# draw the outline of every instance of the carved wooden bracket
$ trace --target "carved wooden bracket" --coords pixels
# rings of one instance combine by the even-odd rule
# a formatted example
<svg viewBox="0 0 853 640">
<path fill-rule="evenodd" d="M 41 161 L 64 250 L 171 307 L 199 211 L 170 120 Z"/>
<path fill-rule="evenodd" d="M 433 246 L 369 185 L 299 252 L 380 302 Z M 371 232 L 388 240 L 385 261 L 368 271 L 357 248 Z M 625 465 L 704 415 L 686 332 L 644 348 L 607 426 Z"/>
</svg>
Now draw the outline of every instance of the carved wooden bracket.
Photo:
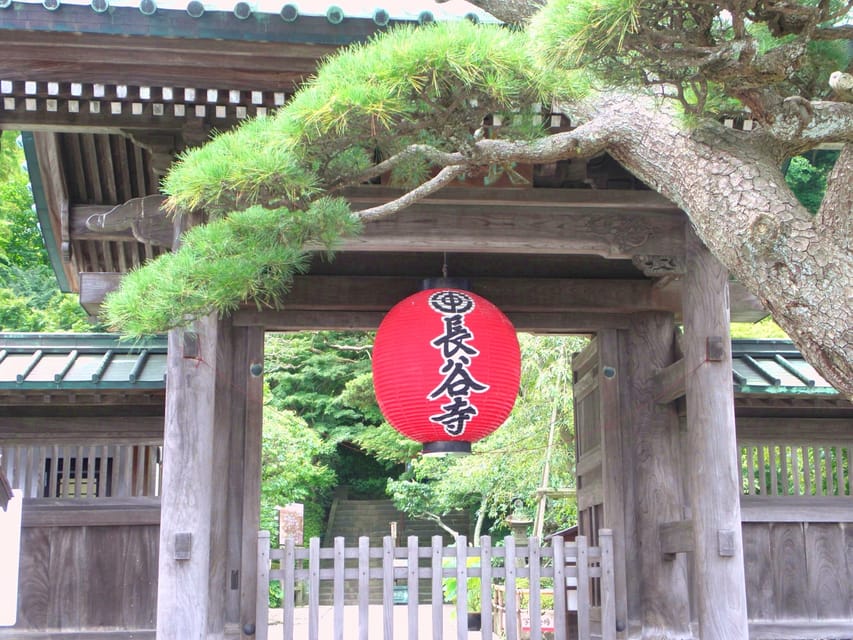
<svg viewBox="0 0 853 640">
<path fill-rule="evenodd" d="M 669 255 L 637 255 L 632 258 L 632 262 L 634 266 L 641 270 L 645 276 L 657 279 L 656 286 L 661 287 L 665 286 L 674 280 L 680 279 L 685 274 L 685 266 L 684 261 L 680 257 Z"/>
<path fill-rule="evenodd" d="M 86 221 L 86 226 L 89 230 L 97 232 L 115 232 L 130 229 L 135 239 L 142 243 L 171 248 L 173 239 L 173 224 L 162 208 L 166 196 L 158 195 L 152 195 L 139 198 L 134 198 L 113 208 L 105 213 L 92 215 Z"/>
</svg>

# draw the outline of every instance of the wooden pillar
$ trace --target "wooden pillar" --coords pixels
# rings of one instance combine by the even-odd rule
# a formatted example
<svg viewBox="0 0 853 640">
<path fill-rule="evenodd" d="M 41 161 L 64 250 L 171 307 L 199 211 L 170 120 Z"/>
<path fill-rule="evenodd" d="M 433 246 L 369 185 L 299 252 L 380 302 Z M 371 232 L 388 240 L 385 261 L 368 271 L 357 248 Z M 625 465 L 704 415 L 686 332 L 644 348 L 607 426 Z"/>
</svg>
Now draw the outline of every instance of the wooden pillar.
<svg viewBox="0 0 853 640">
<path fill-rule="evenodd" d="M 620 639 L 628 636 L 628 591 L 627 568 L 629 561 L 626 550 L 627 539 L 633 535 L 633 506 L 630 483 L 626 481 L 630 468 L 631 448 L 629 431 L 624 428 L 624 417 L 622 408 L 624 387 L 627 376 L 622 368 L 625 360 L 625 336 L 623 331 L 605 330 L 597 334 L 599 358 L 598 378 L 599 384 L 599 413 L 601 433 L 602 461 L 603 527 L 613 530 L 614 580 L 616 595 L 614 602 L 616 630 Z"/>
<path fill-rule="evenodd" d="M 660 548 L 661 524 L 683 520 L 686 506 L 681 471 L 679 420 L 674 403 L 657 403 L 650 399 L 655 395 L 655 372 L 668 366 L 674 361 L 674 319 L 672 314 L 652 312 L 634 315 L 629 338 L 627 377 L 624 383 L 629 389 L 626 403 L 627 425 L 632 434 L 635 525 L 634 536 L 628 539 L 627 556 L 634 559 L 632 567 L 636 573 L 628 579 L 637 589 L 628 591 L 638 602 L 629 603 L 629 611 L 638 611 L 642 622 L 643 638 L 682 638 L 690 636 L 690 615 L 687 559 L 684 553 L 665 557 Z"/>
<path fill-rule="evenodd" d="M 683 301 L 687 415 L 687 481 L 693 525 L 696 599 L 699 622 L 699 636 L 704 640 L 747 640 L 748 632 L 740 509 L 739 460 L 735 430 L 727 271 L 709 252 L 692 230 L 687 231 L 687 266 Z"/>
<path fill-rule="evenodd" d="M 167 364 L 163 483 L 161 495 L 161 516 L 157 616 L 157 640 L 199 640 L 207 637 L 209 611 L 211 519 L 214 492 L 216 488 L 214 480 L 214 433 L 218 322 L 214 315 L 195 321 L 190 328 L 173 330 L 169 334 Z"/>
<path fill-rule="evenodd" d="M 229 320 L 205 319 L 197 322 L 188 330 L 170 332 L 160 553 L 160 582 L 158 592 L 158 640 L 194 638 L 253 638 L 256 611 L 257 533 L 259 525 L 262 401 L 263 328 L 234 328 Z M 190 541 L 189 554 L 175 555 L 176 541 Z"/>
</svg>

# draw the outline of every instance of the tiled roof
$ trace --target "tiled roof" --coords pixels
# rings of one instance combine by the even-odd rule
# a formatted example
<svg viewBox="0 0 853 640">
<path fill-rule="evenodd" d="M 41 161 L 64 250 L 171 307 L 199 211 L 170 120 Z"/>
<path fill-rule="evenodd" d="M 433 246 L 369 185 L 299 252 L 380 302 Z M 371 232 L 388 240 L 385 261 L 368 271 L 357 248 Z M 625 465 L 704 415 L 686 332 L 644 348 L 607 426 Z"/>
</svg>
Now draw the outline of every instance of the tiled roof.
<svg viewBox="0 0 853 640">
<path fill-rule="evenodd" d="M 165 384 L 167 342 L 164 336 L 136 342 L 124 340 L 113 334 L 24 334 L 0 333 L 0 389 L 154 389 L 163 389 Z"/>
<path fill-rule="evenodd" d="M 0 389 L 111 389 L 134 388 L 163 389 L 165 385 L 167 343 L 165 337 L 150 338 L 143 342 L 126 341 L 114 334 L 26 334 L 0 333 Z M 738 394 L 804 395 L 837 395 L 837 393 L 803 357 L 789 340 L 732 340 L 734 389 Z"/>
<path fill-rule="evenodd" d="M 782 394 L 837 395 L 837 391 L 808 363 L 792 343 L 786 340 L 732 340 L 733 372 L 735 392 L 748 394 L 757 393 Z"/>
<path fill-rule="evenodd" d="M 251 22 L 253 17 L 263 18 L 278 15 L 284 23 L 298 22 L 300 18 L 325 17 L 330 24 L 345 26 L 346 21 L 352 19 L 370 21 L 381 27 L 397 22 L 417 22 L 422 23 L 466 19 L 476 22 L 499 23 L 493 16 L 462 0 L 450 0 L 440 3 L 433 0 L 380 0 L 376 2 L 361 0 L 260 0 L 256 1 L 236 0 L 0 0 L 0 9 L 10 10 L 16 5 L 41 5 L 44 12 L 58 12 L 64 7 L 87 7 L 93 14 L 101 14 L 108 18 L 116 11 L 124 12 L 132 8 L 156 21 L 168 22 L 171 16 L 186 14 L 195 19 L 204 20 L 213 15 L 231 14 L 241 21 Z M 239 34 L 231 34 L 239 39 Z"/>
</svg>

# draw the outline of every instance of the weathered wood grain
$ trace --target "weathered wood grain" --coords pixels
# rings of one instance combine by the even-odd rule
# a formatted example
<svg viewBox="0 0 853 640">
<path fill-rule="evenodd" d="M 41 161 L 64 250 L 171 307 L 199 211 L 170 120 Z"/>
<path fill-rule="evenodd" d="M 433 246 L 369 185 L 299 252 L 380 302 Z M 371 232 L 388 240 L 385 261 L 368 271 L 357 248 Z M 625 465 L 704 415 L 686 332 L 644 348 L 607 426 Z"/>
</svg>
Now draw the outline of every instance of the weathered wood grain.
<svg viewBox="0 0 853 640">
<path fill-rule="evenodd" d="M 773 562 L 773 585 L 775 610 L 779 618 L 805 618 L 809 616 L 808 570 L 806 564 L 804 529 L 803 523 L 780 524 L 771 525 L 770 540 Z"/>
<path fill-rule="evenodd" d="M 75 630 L 82 629 L 85 621 L 85 607 L 86 599 L 81 586 L 87 583 L 87 575 L 86 568 L 89 562 L 86 536 L 88 532 L 86 528 L 62 528 L 50 528 L 50 558 L 49 562 L 50 594 L 47 611 L 48 626 L 52 628 Z"/>
<path fill-rule="evenodd" d="M 200 630 L 207 629 L 209 600 L 210 538 L 212 493 L 217 486 L 221 492 L 220 477 L 213 474 L 213 434 L 217 361 L 218 321 L 211 315 L 195 322 L 190 330 L 173 330 L 169 335 L 166 416 L 164 443 L 164 457 L 167 462 L 164 469 L 159 558 L 157 637 L 162 640 L 182 640 L 196 636 Z M 181 561 L 175 558 L 177 534 L 189 534 L 191 538 L 190 559 Z M 193 332 L 198 339 L 191 340 Z"/>
<path fill-rule="evenodd" d="M 243 487 L 241 511 L 241 546 L 239 615 L 236 620 L 243 627 L 256 624 L 255 613 L 257 609 L 257 592 L 253 587 L 256 581 L 257 565 L 255 558 L 255 533 L 260 527 L 260 511 L 263 413 L 263 374 L 255 372 L 257 367 L 263 369 L 264 357 L 264 330 L 258 327 L 233 329 L 239 341 L 234 372 L 240 379 L 243 387 L 241 412 L 243 419 L 234 426 L 243 431 Z"/>
<path fill-rule="evenodd" d="M 777 617 L 774 599 L 773 567 L 774 557 L 771 551 L 771 541 L 770 537 L 771 525 L 767 523 L 744 523 L 743 528 L 743 535 L 746 588 L 748 613 L 751 620 L 756 619 L 771 620 Z"/>
<path fill-rule="evenodd" d="M 812 522 L 830 522 L 853 523 L 853 497 L 841 496 L 745 496 L 741 498 L 742 522 L 770 522 L 789 523 Z"/>
<path fill-rule="evenodd" d="M 626 423 L 632 439 L 630 448 L 633 458 L 633 489 L 635 530 L 628 540 L 627 557 L 637 559 L 634 566 L 639 587 L 636 593 L 644 627 L 679 636 L 689 633 L 690 617 L 688 594 L 687 563 L 685 556 L 665 558 L 664 554 L 673 553 L 680 549 L 667 548 L 666 524 L 682 520 L 685 498 L 682 486 L 678 416 L 674 405 L 648 401 L 660 388 L 656 372 L 669 367 L 674 359 L 673 343 L 674 319 L 671 314 L 648 314 L 636 314 L 628 337 L 626 369 L 622 375 L 629 393 L 626 411 Z M 662 554 L 651 552 L 659 541 Z M 692 543 L 692 527 L 686 532 Z"/>
<path fill-rule="evenodd" d="M 807 573 L 807 583 L 810 596 L 810 617 L 817 619 L 850 618 L 853 614 L 853 588 L 848 580 L 848 572 L 846 558 L 845 526 L 837 523 L 807 523 L 805 527 L 805 550 Z"/>
<path fill-rule="evenodd" d="M 687 413 L 686 459 L 689 494 L 694 525 L 694 547 L 696 602 L 698 609 L 699 633 L 703 640 L 746 640 L 748 636 L 746 599 L 741 528 L 738 474 L 740 459 L 736 440 L 729 331 L 728 284 L 727 272 L 690 230 L 687 236 L 687 272 L 685 277 L 683 302 Z M 724 348 L 722 359 L 716 362 L 709 359 L 707 349 L 708 339 L 719 340 Z M 719 539 L 721 531 L 732 538 L 732 555 L 724 556 L 720 554 Z"/>
<path fill-rule="evenodd" d="M 621 380 L 626 376 L 625 339 L 623 332 L 608 331 L 598 334 L 599 363 L 598 367 L 600 432 L 602 441 L 602 481 L 604 520 L 596 528 L 605 527 L 613 532 L 612 545 L 616 591 L 613 601 L 616 629 L 621 631 L 627 629 L 628 621 L 627 536 L 633 537 L 634 508 L 635 500 L 632 473 L 633 457 L 630 428 L 626 428 L 630 420 L 626 418 L 621 395 Z"/>
<path fill-rule="evenodd" d="M 21 550 L 19 572 L 19 584 L 17 622 L 16 627 L 20 629 L 43 630 L 48 627 L 48 607 L 51 595 L 50 552 L 50 532 L 46 529 L 25 529 L 21 533 Z"/>
</svg>

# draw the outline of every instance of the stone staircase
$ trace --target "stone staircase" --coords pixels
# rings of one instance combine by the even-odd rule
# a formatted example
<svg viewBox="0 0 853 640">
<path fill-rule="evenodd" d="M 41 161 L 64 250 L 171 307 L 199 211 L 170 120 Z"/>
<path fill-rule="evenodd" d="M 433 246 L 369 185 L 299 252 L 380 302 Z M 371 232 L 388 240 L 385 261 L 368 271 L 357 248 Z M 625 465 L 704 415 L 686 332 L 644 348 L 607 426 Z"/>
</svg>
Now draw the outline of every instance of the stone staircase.
<svg viewBox="0 0 853 640">
<path fill-rule="evenodd" d="M 346 547 L 357 547 L 359 536 L 369 536 L 371 547 L 381 547 L 383 537 L 392 534 L 392 523 L 396 523 L 396 544 L 404 547 L 409 536 L 418 536 L 420 546 L 429 546 L 433 535 L 442 535 L 444 545 L 452 544 L 453 538 L 433 521 L 411 518 L 396 509 L 391 500 L 349 500 L 337 499 L 332 507 L 323 546 L 331 547 L 335 537 L 344 537 Z M 469 535 L 470 519 L 466 513 L 460 512 L 447 517 L 446 521 L 451 528 L 465 535 Z M 357 604 L 357 582 L 348 580 L 345 584 L 345 604 Z M 370 603 L 382 604 L 382 585 L 380 581 L 370 581 Z M 332 604 L 332 582 L 323 580 L 321 584 L 320 604 Z M 421 580 L 419 587 L 420 601 L 428 604 L 431 589 L 429 580 Z M 381 561 L 376 559 L 377 566 L 381 566 Z M 351 566 L 357 566 L 354 559 Z"/>
</svg>

